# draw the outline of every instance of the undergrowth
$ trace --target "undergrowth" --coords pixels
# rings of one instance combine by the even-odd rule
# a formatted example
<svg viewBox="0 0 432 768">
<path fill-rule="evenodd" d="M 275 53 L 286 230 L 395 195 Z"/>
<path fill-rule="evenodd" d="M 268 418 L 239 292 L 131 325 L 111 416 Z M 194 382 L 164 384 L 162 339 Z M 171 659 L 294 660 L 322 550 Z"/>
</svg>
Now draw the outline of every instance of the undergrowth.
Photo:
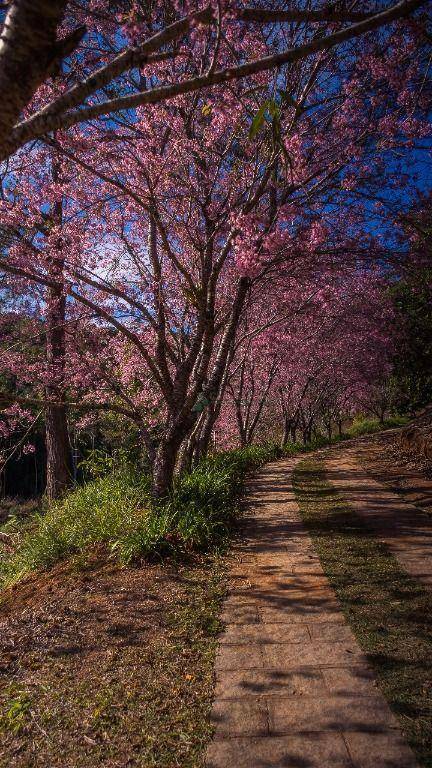
<svg viewBox="0 0 432 768">
<path fill-rule="evenodd" d="M 355 418 L 353 422 L 346 432 L 347 437 L 354 437 L 378 432 L 386 428 L 388 429 L 400 427 L 405 425 L 409 422 L 409 418 L 406 416 L 396 414 L 387 418 L 383 423 L 377 418 L 371 418 L 361 417 Z"/>
<path fill-rule="evenodd" d="M 16 582 L 26 574 L 39 568 L 46 568 L 68 556 L 86 552 L 99 545 L 105 545 L 112 556 L 124 564 L 143 558 L 167 555 L 179 556 L 192 551 L 206 551 L 223 546 L 236 514 L 236 503 L 246 474 L 283 453 L 277 446 L 250 446 L 243 449 L 225 452 L 206 459 L 192 472 L 178 479 L 170 500 L 153 510 L 150 502 L 150 477 L 125 464 L 101 477 L 96 477 L 23 523 L 14 517 L 1 528 L 0 579 L 6 585 Z"/>
<path fill-rule="evenodd" d="M 11 517 L 0 529 L 0 584 L 8 585 L 17 581 L 31 571 L 52 566 L 56 562 L 71 555 L 84 555 L 96 546 L 104 545 L 112 557 L 125 564 L 144 558 L 170 556 L 178 557 L 193 552 L 214 550 L 224 546 L 237 513 L 237 503 L 245 476 L 267 462 L 281 457 L 310 452 L 343 439 L 374 431 L 384 426 L 376 420 L 355 421 L 344 436 L 328 440 L 320 435 L 308 444 L 289 443 L 283 449 L 274 444 L 248 446 L 240 449 L 218 453 L 205 459 L 190 473 L 179 478 L 168 501 L 154 509 L 150 502 L 150 476 L 128 464 L 124 456 L 118 463 L 98 455 L 92 465 L 87 468 L 90 479 L 57 502 L 26 519 Z M 398 417 L 384 423 L 387 427 L 402 423 Z"/>
</svg>

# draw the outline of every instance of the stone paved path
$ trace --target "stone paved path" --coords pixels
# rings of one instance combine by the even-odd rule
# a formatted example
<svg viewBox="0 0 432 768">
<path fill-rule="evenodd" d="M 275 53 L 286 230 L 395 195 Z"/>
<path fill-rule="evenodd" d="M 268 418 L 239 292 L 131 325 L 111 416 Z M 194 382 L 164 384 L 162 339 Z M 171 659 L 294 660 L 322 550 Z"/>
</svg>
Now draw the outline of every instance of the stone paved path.
<svg viewBox="0 0 432 768">
<path fill-rule="evenodd" d="M 327 478 L 340 490 L 357 514 L 363 518 L 379 539 L 386 544 L 405 570 L 432 589 L 432 517 L 404 499 L 370 476 L 362 467 L 355 456 L 358 449 L 354 448 L 332 450 L 332 457 L 326 462 Z"/>
<path fill-rule="evenodd" d="M 324 575 L 310 539 L 301 523 L 291 487 L 291 474 L 295 461 L 291 460 L 267 466 L 254 481 L 249 495 L 250 507 L 243 542 L 232 565 L 232 589 L 226 601 L 223 616 L 226 628 L 221 638 L 216 664 L 217 682 L 212 716 L 215 727 L 215 737 L 207 752 L 206 768 L 416 768 L 416 760 L 402 738 L 396 721 L 375 685 L 372 673 L 346 622 L 334 593 Z"/>
</svg>

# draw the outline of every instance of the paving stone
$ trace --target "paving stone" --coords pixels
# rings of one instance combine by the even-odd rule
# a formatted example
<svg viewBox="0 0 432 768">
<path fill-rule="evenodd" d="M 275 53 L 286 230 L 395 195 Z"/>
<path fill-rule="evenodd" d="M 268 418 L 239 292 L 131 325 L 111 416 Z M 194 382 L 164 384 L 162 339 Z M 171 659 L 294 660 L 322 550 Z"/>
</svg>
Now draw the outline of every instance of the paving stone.
<svg viewBox="0 0 432 768">
<path fill-rule="evenodd" d="M 237 670 L 259 668 L 264 666 L 261 646 L 257 645 L 249 644 L 246 651 L 244 645 L 221 645 L 217 653 L 215 661 L 215 667 L 216 671 L 223 670 Z"/>
<path fill-rule="evenodd" d="M 301 591 L 309 593 L 312 590 L 319 590 L 325 588 L 329 589 L 329 583 L 326 577 L 321 573 L 307 575 L 305 574 L 296 574 L 292 573 L 285 577 L 278 577 L 277 573 L 260 580 L 252 575 L 249 576 L 252 586 L 265 586 L 270 592 L 272 587 L 287 591 L 289 595 L 293 591 Z"/>
<path fill-rule="evenodd" d="M 240 736 L 262 736 L 268 734 L 268 725 L 267 704 L 263 699 L 245 698 L 240 700 L 219 700 L 214 703 L 211 716 L 211 722 L 215 730 L 215 738 L 221 738 Z"/>
<path fill-rule="evenodd" d="M 300 696 L 307 695 L 326 696 L 327 692 L 322 672 L 319 668 L 301 668 L 285 670 L 271 669 L 232 671 L 217 671 L 216 680 L 215 699 L 224 699 L 229 698 L 235 699 L 247 696 L 281 696 L 296 695 Z"/>
<path fill-rule="evenodd" d="M 276 643 L 306 643 L 310 642 L 310 634 L 307 626 L 300 624 L 296 625 L 279 623 L 275 624 L 260 624 L 238 625 L 231 624 L 218 640 L 222 644 Z"/>
<path fill-rule="evenodd" d="M 367 695 L 377 689 L 375 679 L 372 671 L 369 667 L 361 665 L 356 666 L 338 667 L 329 668 L 323 667 L 322 672 L 326 685 L 330 693 L 347 696 L 356 695 Z"/>
<path fill-rule="evenodd" d="M 359 733 L 358 732 L 344 734 L 345 741 L 354 764 L 355 768 L 400 768 L 418 768 L 418 764 L 411 750 L 401 736 L 395 733 L 381 734 Z"/>
<path fill-rule="evenodd" d="M 221 740 L 216 740 L 210 745 L 207 755 L 207 768 L 352 768 L 352 763 L 350 759 L 342 736 L 338 734 L 326 734 L 311 733 L 306 735 L 297 735 L 280 737 L 244 738 Z"/>
<path fill-rule="evenodd" d="M 313 641 L 314 640 L 320 640 L 323 642 L 330 642 L 335 643 L 351 641 L 356 643 L 355 637 L 350 628 L 346 623 L 342 623 L 340 621 L 327 623 L 323 622 L 318 623 L 318 622 L 308 624 L 308 630 Z"/>
<path fill-rule="evenodd" d="M 264 542 L 251 545 L 250 546 L 251 551 L 256 554 L 258 563 L 264 557 L 267 562 L 267 558 L 271 558 L 274 560 L 279 560 L 280 562 L 284 562 L 288 552 L 287 547 L 283 544 L 275 545 L 277 544 L 270 545 Z"/>
<path fill-rule="evenodd" d="M 307 590 L 295 588 L 283 588 L 276 584 L 273 589 L 264 586 L 255 586 L 245 581 L 242 585 L 237 585 L 231 589 L 225 603 L 226 606 L 243 603 L 250 603 L 257 601 L 258 606 L 267 607 L 271 607 L 275 605 L 283 609 L 306 605 L 311 607 L 316 606 L 326 606 L 330 605 L 337 608 L 339 605 L 334 596 L 334 592 L 327 586 L 318 586 L 314 589 Z"/>
<path fill-rule="evenodd" d="M 290 590 L 282 589 L 271 591 L 257 589 L 256 591 L 252 589 L 248 590 L 249 595 L 252 595 L 258 602 L 259 607 L 270 607 L 274 605 L 282 609 L 287 608 L 301 608 L 305 607 L 310 608 L 316 607 L 321 608 L 325 608 L 330 605 L 334 608 L 338 609 L 340 607 L 333 590 L 327 586 L 322 586 L 312 590 L 300 589 L 294 588 Z"/>
<path fill-rule="evenodd" d="M 304 645 L 268 644 L 262 646 L 264 667 L 287 668 L 310 665 L 327 665 L 331 666 L 357 664 L 361 662 L 366 663 L 366 658 L 355 641 L 340 643 L 323 643 L 316 640 Z"/>
<path fill-rule="evenodd" d="M 323 575 L 319 574 L 306 576 L 292 573 L 280 575 L 277 572 L 264 575 L 251 573 L 241 579 L 236 577 L 230 589 L 230 593 L 239 590 L 250 590 L 253 594 L 266 596 L 271 595 L 276 593 L 282 596 L 286 596 L 297 595 L 307 593 L 320 593 L 327 589 L 328 594 L 333 594 L 329 586 L 328 581 Z"/>
<path fill-rule="evenodd" d="M 282 568 L 287 568 L 293 564 L 293 558 L 288 556 L 288 553 L 284 551 L 283 553 L 273 554 L 275 553 L 264 552 L 257 555 L 254 565 L 261 566 L 269 567 L 270 566 Z"/>
<path fill-rule="evenodd" d="M 224 609 L 220 617 L 222 622 L 226 624 L 239 624 L 256 623 L 260 620 L 258 614 L 257 607 L 255 603 L 251 604 L 231 604 L 229 605 L 225 604 Z"/>
<path fill-rule="evenodd" d="M 345 620 L 342 613 L 338 609 L 338 604 L 336 603 L 329 605 L 324 608 L 320 606 L 311 606 L 307 604 L 294 606 L 286 606 L 283 608 L 279 606 L 266 607 L 258 606 L 258 613 L 261 621 L 265 623 L 307 623 L 308 625 L 312 622 L 326 622 L 324 623 L 337 622 L 344 623 Z"/>
<path fill-rule="evenodd" d="M 251 586 L 244 586 L 242 587 L 237 587 L 229 592 L 228 596 L 225 601 L 224 605 L 225 609 L 244 604 L 254 604 L 257 598 L 257 594 L 254 591 Z"/>
<path fill-rule="evenodd" d="M 391 729 L 398 729 L 398 723 L 388 707 L 383 705 L 382 697 L 378 695 L 372 697 L 350 697 L 336 696 L 321 698 L 310 697 L 301 699 L 289 698 L 274 698 L 268 700 L 269 722 L 269 730 L 271 734 L 288 734 L 297 732 L 320 731 L 357 731 L 370 734 L 386 732 Z"/>
<path fill-rule="evenodd" d="M 295 574 L 313 575 L 314 574 L 323 574 L 323 570 L 319 560 L 311 557 L 312 558 L 304 559 L 302 558 L 292 559 L 291 564 L 292 572 Z"/>
</svg>

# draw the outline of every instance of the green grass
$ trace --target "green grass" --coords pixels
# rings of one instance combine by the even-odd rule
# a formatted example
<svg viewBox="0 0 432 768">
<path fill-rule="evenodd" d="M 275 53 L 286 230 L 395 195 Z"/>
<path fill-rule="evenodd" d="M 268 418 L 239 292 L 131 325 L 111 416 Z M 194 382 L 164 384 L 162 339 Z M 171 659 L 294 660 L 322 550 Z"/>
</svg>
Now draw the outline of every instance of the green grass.
<svg viewBox="0 0 432 768">
<path fill-rule="evenodd" d="M 393 710 L 399 718 L 406 737 L 423 765 L 432 768 L 432 593 L 409 576 L 385 547 L 368 532 L 360 519 L 326 480 L 322 464 L 319 460 L 311 457 L 304 460 L 297 467 L 294 474 L 294 486 L 303 519 L 312 537 L 325 572 L 334 588 L 353 631 L 374 668 L 378 683 Z"/>
<path fill-rule="evenodd" d="M 404 426 L 409 422 L 409 418 L 406 416 L 396 414 L 387 418 L 384 422 L 380 422 L 378 418 L 358 417 L 355 418 L 350 426 L 346 431 L 346 435 L 348 438 L 355 437 L 367 434 L 372 434 L 387 429 L 395 428 Z"/>
<path fill-rule="evenodd" d="M 0 579 L 4 585 L 10 585 L 32 571 L 52 566 L 56 562 L 69 556 L 85 553 L 98 545 L 104 545 L 112 557 L 126 564 L 144 557 L 177 556 L 192 552 L 213 550 L 224 545 L 237 512 L 237 501 L 246 474 L 282 453 L 276 446 L 252 446 L 247 448 L 218 454 L 203 461 L 194 471 L 178 479 L 171 498 L 164 504 L 153 510 L 150 501 L 150 478 L 125 464 L 103 476 L 91 480 L 70 493 L 62 500 L 49 506 L 45 512 L 37 514 L 23 523 L 16 519 L 9 520 L 1 529 L 6 535 L 6 542 L 0 542 Z"/>
<path fill-rule="evenodd" d="M 25 727 L 31 705 L 31 699 L 28 692 L 20 689 L 13 683 L 6 688 L 6 705 L 0 715 L 0 732 L 8 732 L 15 736 L 19 734 Z"/>
</svg>

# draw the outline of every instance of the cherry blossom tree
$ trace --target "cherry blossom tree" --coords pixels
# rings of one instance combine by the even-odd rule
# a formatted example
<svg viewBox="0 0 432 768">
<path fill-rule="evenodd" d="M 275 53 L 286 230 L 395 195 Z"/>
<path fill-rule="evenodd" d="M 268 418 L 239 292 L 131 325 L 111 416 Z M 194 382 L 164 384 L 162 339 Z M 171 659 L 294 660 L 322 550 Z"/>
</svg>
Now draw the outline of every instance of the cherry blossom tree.
<svg viewBox="0 0 432 768">
<path fill-rule="evenodd" d="M 154 497 L 164 496 L 170 488 L 176 463 L 204 454 L 228 385 L 230 369 L 247 340 L 239 341 L 239 328 L 260 294 L 268 300 L 254 319 L 253 336 L 284 323 L 298 303 L 299 283 L 303 297 L 338 273 L 339 258 L 346 266 L 365 256 L 372 262 L 376 251 L 348 242 L 355 225 L 344 213 L 344 201 L 351 201 L 353 185 L 378 174 L 383 178 L 382 163 L 390 146 L 400 146 L 401 137 L 424 133 L 424 106 L 418 98 L 408 126 L 403 105 L 397 104 L 389 74 L 397 68 L 399 85 L 416 94 L 423 88 L 427 68 L 423 40 L 416 27 L 400 25 L 379 36 L 363 37 L 341 53 L 314 46 L 309 57 L 288 58 L 282 71 L 273 77 L 270 67 L 246 72 L 241 82 L 214 87 L 210 95 L 191 94 L 108 121 L 48 137 L 27 155 L 19 154 L 10 165 L 1 207 L 4 242 L 0 265 L 8 290 L 18 279 L 17 300 L 31 294 L 30 310 L 43 316 L 46 329 L 63 327 L 59 343 L 47 332 L 48 345 L 60 354 L 39 369 L 40 399 L 49 408 L 61 408 L 66 397 L 70 406 L 110 410 L 129 416 L 138 426 L 152 465 Z M 242 40 L 242 57 L 269 53 L 269 31 L 261 25 Z M 346 230 L 342 249 L 331 221 L 336 207 Z M 195 78 L 197 63 L 188 55 L 181 60 L 184 78 Z M 228 61 L 239 22 L 234 22 L 223 38 Z M 283 39 L 291 51 L 299 30 L 297 24 L 283 29 Z M 152 77 L 159 78 L 161 65 L 171 75 L 171 59 L 152 63 Z M 152 78 L 134 106 L 145 104 Z M 204 45 L 201 56 L 206 63 L 212 49 Z M 381 146 L 382 121 L 386 120 L 385 147 Z M 196 33 L 196 46 L 204 44 L 200 32 Z M 60 175 L 52 174 L 56 156 Z M 381 63 L 378 72 L 372 65 L 378 56 Z"/>
<path fill-rule="evenodd" d="M 359 410 L 374 406 L 377 389 L 389 376 L 394 345 L 392 323 L 393 316 L 390 298 L 386 289 L 387 281 L 379 271 L 348 269 L 345 261 L 341 261 L 339 270 L 320 276 L 321 291 L 313 284 L 304 287 L 309 295 L 285 321 L 266 329 L 254 339 L 255 353 L 249 340 L 232 365 L 230 380 L 216 433 L 239 445 L 250 442 L 256 430 L 269 437 L 280 439 L 282 444 L 295 440 L 299 430 L 305 442 L 310 441 L 313 431 L 324 429 L 328 437 L 332 438 L 334 427 L 341 431 L 343 421 Z M 260 311 L 255 307 L 250 314 L 254 316 Z"/>
</svg>

